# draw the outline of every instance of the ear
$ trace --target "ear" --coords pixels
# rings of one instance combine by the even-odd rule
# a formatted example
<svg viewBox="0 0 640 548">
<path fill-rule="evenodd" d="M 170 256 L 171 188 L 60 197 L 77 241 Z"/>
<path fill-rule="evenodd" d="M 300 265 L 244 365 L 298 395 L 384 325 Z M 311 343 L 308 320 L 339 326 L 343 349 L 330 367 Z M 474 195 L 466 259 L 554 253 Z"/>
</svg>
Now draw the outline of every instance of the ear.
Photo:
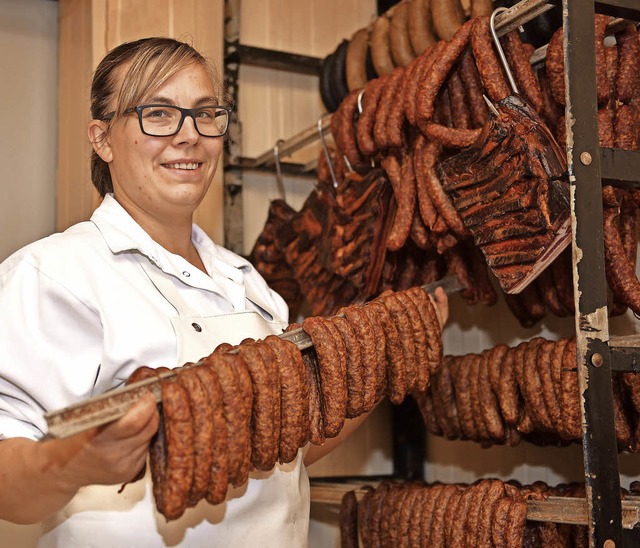
<svg viewBox="0 0 640 548">
<path fill-rule="evenodd" d="M 88 129 L 88 137 L 95 152 L 99 155 L 101 159 L 107 163 L 111 163 L 113 155 L 108 136 L 108 129 L 107 122 L 93 119 L 89 122 Z"/>
</svg>

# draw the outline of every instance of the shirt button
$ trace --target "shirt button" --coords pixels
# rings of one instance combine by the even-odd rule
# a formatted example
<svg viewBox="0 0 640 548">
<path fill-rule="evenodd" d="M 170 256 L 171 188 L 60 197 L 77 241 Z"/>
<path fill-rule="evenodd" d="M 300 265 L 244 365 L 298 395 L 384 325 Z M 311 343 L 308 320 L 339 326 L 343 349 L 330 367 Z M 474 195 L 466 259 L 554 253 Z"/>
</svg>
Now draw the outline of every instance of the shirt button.
<svg viewBox="0 0 640 548">
<path fill-rule="evenodd" d="M 202 331 L 202 327 L 197 323 L 195 323 L 195 322 L 191 324 L 194 329 L 196 332 L 200 332 Z"/>
<path fill-rule="evenodd" d="M 188 277 L 190 277 L 190 273 L 187 271 L 183 271 L 183 276 Z"/>
</svg>

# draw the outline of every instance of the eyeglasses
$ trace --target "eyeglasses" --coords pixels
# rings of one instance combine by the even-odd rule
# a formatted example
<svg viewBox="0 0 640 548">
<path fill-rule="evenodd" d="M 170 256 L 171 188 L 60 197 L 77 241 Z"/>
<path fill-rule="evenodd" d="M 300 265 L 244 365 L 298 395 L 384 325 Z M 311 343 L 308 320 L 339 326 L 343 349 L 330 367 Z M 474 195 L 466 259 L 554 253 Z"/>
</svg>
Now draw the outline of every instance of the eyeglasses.
<svg viewBox="0 0 640 548">
<path fill-rule="evenodd" d="M 180 130 L 186 117 L 190 116 L 194 121 L 194 126 L 200 135 L 206 137 L 218 137 L 226 134 L 232 109 L 226 106 L 210 105 L 189 109 L 163 104 L 150 104 L 132 107 L 125 110 L 123 114 L 137 112 L 141 131 L 148 136 L 171 136 L 177 134 Z M 104 120 L 111 120 L 116 112 L 112 112 L 105 115 Z"/>
</svg>

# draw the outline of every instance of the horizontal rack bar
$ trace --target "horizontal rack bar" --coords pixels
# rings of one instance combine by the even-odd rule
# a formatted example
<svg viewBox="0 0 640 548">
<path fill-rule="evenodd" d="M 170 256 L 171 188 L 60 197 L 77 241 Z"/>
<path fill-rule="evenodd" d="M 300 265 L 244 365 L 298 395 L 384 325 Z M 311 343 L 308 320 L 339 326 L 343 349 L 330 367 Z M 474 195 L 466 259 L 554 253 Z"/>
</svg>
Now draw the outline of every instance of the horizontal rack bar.
<svg viewBox="0 0 640 548">
<path fill-rule="evenodd" d="M 600 153 L 602 178 L 603 184 L 610 184 L 621 187 L 638 187 L 640 174 L 640 151 L 634 150 L 626 150 L 610 148 L 601 148 Z"/>
<path fill-rule="evenodd" d="M 587 525 L 588 520 L 587 503 L 586 498 L 562 497 L 549 497 L 545 500 L 527 500 L 527 520 L 545 522 L 561 523 L 579 525 Z M 377 482 L 361 482 L 331 483 L 316 481 L 311 477 L 311 501 L 316 503 L 333 504 L 340 504 L 345 492 L 354 491 L 359 502 L 367 491 L 359 486 L 368 485 L 375 486 Z M 630 496 L 622 500 L 622 525 L 624 529 L 633 529 L 640 521 L 640 497 Z"/>
<path fill-rule="evenodd" d="M 241 44 L 237 42 L 225 42 L 225 64 L 244 64 L 279 70 L 289 71 L 302 74 L 319 75 L 323 64 L 323 59 L 315 57 L 276 50 L 263 48 Z"/>
<path fill-rule="evenodd" d="M 299 177 L 307 177 L 317 179 L 317 159 L 306 164 L 287 162 L 280 162 L 280 167 L 282 175 L 287 175 Z M 275 173 L 275 167 L 265 165 L 257 166 L 254 165 L 254 159 L 245 157 L 226 158 L 224 166 L 225 170 L 232 170 L 234 169 L 246 171 L 254 171 L 268 173 Z"/>
<path fill-rule="evenodd" d="M 152 392 L 157 402 L 161 402 L 161 381 L 157 378 L 150 378 L 116 389 L 59 410 L 45 414 L 48 428 L 47 437 L 60 438 L 69 436 L 113 421 L 123 416 L 126 412 L 145 392 Z M 433 283 L 421 287 L 430 294 L 437 288 L 441 286 L 448 295 L 463 288 L 457 278 L 450 276 Z M 306 332 L 299 328 L 279 335 L 283 339 L 293 342 L 302 350 L 313 347 L 312 342 Z M 160 380 L 175 377 L 177 373 L 173 371 L 159 373 Z M 203 359 L 184 368 L 198 367 L 204 364 Z"/>
</svg>

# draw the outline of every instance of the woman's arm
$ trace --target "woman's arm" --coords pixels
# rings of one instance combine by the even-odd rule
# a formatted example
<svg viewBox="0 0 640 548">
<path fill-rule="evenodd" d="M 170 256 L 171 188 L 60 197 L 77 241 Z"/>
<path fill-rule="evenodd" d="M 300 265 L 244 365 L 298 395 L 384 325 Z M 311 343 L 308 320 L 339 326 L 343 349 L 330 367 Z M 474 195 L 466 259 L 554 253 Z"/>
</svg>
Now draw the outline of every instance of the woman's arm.
<svg viewBox="0 0 640 548">
<path fill-rule="evenodd" d="M 2 488 L 0 499 L 0 519 L 22 524 L 37 523 L 46 519 L 59 510 L 71 500 L 81 486 L 95 484 L 117 484 L 131 480 L 144 465 L 149 441 L 158 428 L 159 418 L 154 397 L 146 394 L 119 420 L 106 426 L 89 430 L 64 439 L 56 439 L 39 442 L 24 438 L 13 438 L 0 441 L 0 484 Z"/>
</svg>

